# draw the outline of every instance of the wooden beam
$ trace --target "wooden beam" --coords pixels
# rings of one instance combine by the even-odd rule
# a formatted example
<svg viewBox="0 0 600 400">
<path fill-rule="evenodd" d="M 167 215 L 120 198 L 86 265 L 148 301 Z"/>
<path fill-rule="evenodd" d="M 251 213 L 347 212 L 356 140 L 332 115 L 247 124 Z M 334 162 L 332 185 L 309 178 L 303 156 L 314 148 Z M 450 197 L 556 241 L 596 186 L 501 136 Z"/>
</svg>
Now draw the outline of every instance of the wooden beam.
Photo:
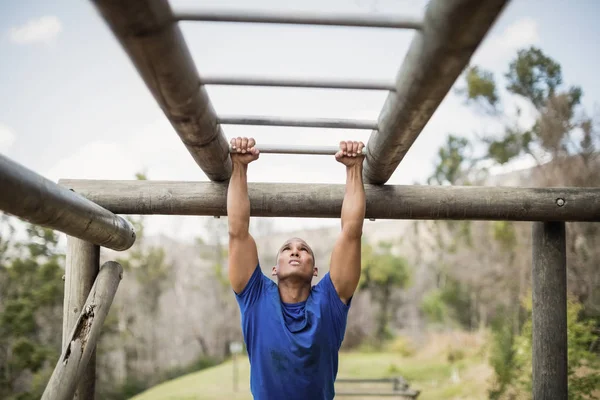
<svg viewBox="0 0 600 400">
<path fill-rule="evenodd" d="M 67 346 L 62 352 L 47 386 L 42 396 L 42 400 L 72 400 L 75 393 L 77 384 L 82 377 L 83 373 L 89 362 L 98 340 L 102 325 L 110 308 L 120 281 L 122 277 L 122 267 L 118 263 L 110 261 L 104 264 L 100 270 L 88 297 L 76 323 L 70 333 Z"/>
<path fill-rule="evenodd" d="M 396 91 L 389 94 L 379 115 L 378 130 L 372 133 L 367 145 L 369 149 L 363 173 L 366 183 L 381 184 L 386 183 L 469 61 L 472 55 L 498 16 L 508 0 L 431 0 L 428 5 L 422 30 L 416 31 L 406 56 L 396 78 Z"/>
<path fill-rule="evenodd" d="M 77 194 L 70 191 L 0 154 L 0 209 L 8 213 L 35 224 L 54 229 L 89 242 L 116 250 L 125 250 L 132 246 L 135 241 L 135 231 L 128 221 Z"/>
<path fill-rule="evenodd" d="M 533 224 L 532 285 L 532 298 L 533 302 L 532 317 L 532 387 L 533 400 L 551 399 L 556 400 L 568 400 L 567 335 L 566 235 L 564 222 L 538 222 Z"/>
<path fill-rule="evenodd" d="M 215 112 L 205 88 L 201 83 L 193 60 L 167 0 L 140 0 L 132 1 L 110 0 L 91 0 L 95 5 L 128 55 L 155 99 L 196 162 L 210 179 L 216 181 L 226 181 L 231 173 L 231 162 L 228 151 L 228 144 L 221 128 L 217 121 Z"/>
<path fill-rule="evenodd" d="M 380 219 L 430 219 L 542 221 L 552 220 L 571 221 L 600 221 L 600 188 L 540 188 L 482 187 L 419 186 L 365 185 L 367 200 L 366 217 Z M 66 180 L 59 183 L 73 190 L 115 212 L 126 214 L 203 215 L 215 216 L 226 215 L 226 201 L 227 183 L 206 182 Z M 341 184 L 316 184 L 254 183 L 250 182 L 249 187 L 251 215 L 270 217 L 294 217 L 339 218 L 345 187 Z"/>
<path fill-rule="evenodd" d="M 67 348 L 71 339 L 70 335 L 79 318 L 98 274 L 100 263 L 100 247 L 73 237 L 67 236 L 67 246 L 65 270 L 65 286 L 63 308 L 63 327 L 62 350 Z M 93 349 L 89 362 L 82 372 L 81 379 L 77 385 L 76 398 L 80 399 L 93 400 L 95 391 L 95 376 L 96 368 L 95 357 L 96 353 Z"/>
</svg>

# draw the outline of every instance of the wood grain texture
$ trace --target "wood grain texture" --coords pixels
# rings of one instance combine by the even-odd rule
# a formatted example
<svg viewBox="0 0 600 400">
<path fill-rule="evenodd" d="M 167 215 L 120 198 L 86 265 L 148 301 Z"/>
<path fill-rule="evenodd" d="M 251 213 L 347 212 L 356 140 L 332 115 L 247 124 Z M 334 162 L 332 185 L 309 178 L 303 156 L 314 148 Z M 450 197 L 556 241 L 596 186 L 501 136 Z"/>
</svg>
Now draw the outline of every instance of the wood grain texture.
<svg viewBox="0 0 600 400">
<path fill-rule="evenodd" d="M 200 79 L 194 62 L 167 0 L 142 0 L 132 1 L 110 0 L 92 0 L 131 60 L 155 99 L 196 162 L 210 179 L 216 181 L 226 181 L 231 175 L 231 165 L 227 141 L 220 126 L 217 121 L 214 109 L 204 86 L 200 84 Z"/>
<path fill-rule="evenodd" d="M 42 400 L 72 400 L 76 389 L 91 358 L 97 342 L 102 326 L 113 300 L 122 276 L 123 269 L 118 263 L 110 261 L 102 266 L 76 322 L 68 336 L 66 349 L 64 348 L 42 397 Z M 86 400 L 91 398 L 86 396 Z"/>
<path fill-rule="evenodd" d="M 77 194 L 70 191 L 0 154 L 0 209 L 8 213 L 32 223 L 57 230 L 67 234 L 93 243 L 116 250 L 125 250 L 132 246 L 135 241 L 135 231 L 128 221 Z"/>
<path fill-rule="evenodd" d="M 368 154 L 363 173 L 366 183 L 383 184 L 388 180 L 467 64 L 476 49 L 498 16 L 508 0 L 431 0 L 427 6 L 423 29 L 416 32 L 409 49 L 396 78 L 396 92 L 390 92 L 379 115 L 378 122 L 379 131 L 373 132 L 367 144 Z"/>
<path fill-rule="evenodd" d="M 63 307 L 63 327 L 62 346 L 63 352 L 67 347 L 70 340 L 70 335 L 80 316 L 82 310 L 97 277 L 100 265 L 100 247 L 73 237 L 67 236 L 67 247 L 65 269 L 65 285 Z M 94 400 L 96 366 L 94 349 L 88 364 L 81 373 L 81 378 L 78 384 L 74 399 Z"/>
<path fill-rule="evenodd" d="M 545 188 L 426 186 L 380 185 L 365 185 L 367 200 L 366 217 L 380 219 L 441 219 L 464 220 L 564 221 L 600 221 L 600 188 Z M 147 181 L 60 180 L 60 184 L 77 192 L 108 209 L 120 214 L 211 215 L 226 215 L 226 202 L 227 184 L 207 182 Z M 314 184 L 254 183 L 250 182 L 249 189 L 252 216 L 289 217 L 339 218 L 345 187 L 341 184 Z"/>
<path fill-rule="evenodd" d="M 568 400 L 567 339 L 567 309 L 566 246 L 565 222 L 535 222 L 533 226 L 532 237 L 533 241 L 532 264 L 532 298 L 533 302 L 532 315 L 533 330 L 532 335 L 532 392 L 534 400 L 550 399 L 557 400 Z"/>
</svg>

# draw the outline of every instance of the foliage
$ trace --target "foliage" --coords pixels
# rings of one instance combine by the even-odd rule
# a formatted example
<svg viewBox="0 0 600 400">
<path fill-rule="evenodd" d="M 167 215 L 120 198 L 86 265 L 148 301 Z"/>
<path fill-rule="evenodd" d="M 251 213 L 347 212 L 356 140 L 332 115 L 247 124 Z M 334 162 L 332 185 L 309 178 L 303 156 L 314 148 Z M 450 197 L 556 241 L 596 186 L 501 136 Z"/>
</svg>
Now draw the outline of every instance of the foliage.
<svg viewBox="0 0 600 400">
<path fill-rule="evenodd" d="M 11 399 L 31 399 L 40 398 L 61 349 L 63 281 L 63 255 L 57 251 L 58 237 L 52 230 L 27 224 L 26 229 L 28 241 L 24 243 L 11 242 L 7 239 L 1 240 L 0 259 L 0 398 Z M 11 223 L 6 219 L 2 219 L 5 224 Z M 15 229 L 6 229 L 11 233 Z"/>
<path fill-rule="evenodd" d="M 359 283 L 359 289 L 363 289 L 368 291 L 373 299 L 379 306 L 379 312 L 377 318 L 376 337 L 380 344 L 385 340 L 390 338 L 389 323 L 391 317 L 390 312 L 390 302 L 394 289 L 407 287 L 410 277 L 409 265 L 406 259 L 392 253 L 392 244 L 387 242 L 381 242 L 374 247 L 368 243 L 363 243 L 362 247 L 361 264 L 362 262 L 361 277 Z"/>
<path fill-rule="evenodd" d="M 507 324 L 500 324 L 495 332 L 490 361 L 496 373 L 494 386 L 490 393 L 490 399 L 499 399 L 512 398 L 516 395 L 520 398 L 530 398 L 532 389 L 531 373 L 532 367 L 532 322 L 531 317 L 532 303 L 530 297 L 523 305 L 529 316 L 519 335 L 514 335 Z M 567 301 L 568 381 L 569 399 L 578 400 L 599 399 L 593 393 L 600 385 L 600 361 L 597 355 L 590 350 L 590 345 L 599 339 L 595 326 L 592 321 L 581 318 L 582 305 L 572 298 Z"/>
<path fill-rule="evenodd" d="M 463 328 L 470 329 L 472 309 L 470 294 L 470 288 L 451 276 L 448 276 L 443 287 L 434 289 L 426 294 L 423 299 L 421 305 L 421 310 L 430 323 L 439 324 L 457 324 Z"/>
<path fill-rule="evenodd" d="M 435 170 L 433 174 L 429 179 L 429 183 L 435 183 L 440 185 L 447 184 L 455 184 L 467 177 L 469 171 L 471 167 L 469 164 L 473 158 L 473 149 L 468 139 L 451 134 L 449 134 L 445 144 L 439 148 L 435 165 Z"/>
<path fill-rule="evenodd" d="M 473 66 L 466 69 L 465 79 L 467 84 L 466 96 L 468 101 L 483 103 L 484 106 L 490 106 L 492 109 L 495 108 L 499 100 L 497 91 L 493 75 L 491 72 L 484 70 L 477 66 Z"/>
</svg>

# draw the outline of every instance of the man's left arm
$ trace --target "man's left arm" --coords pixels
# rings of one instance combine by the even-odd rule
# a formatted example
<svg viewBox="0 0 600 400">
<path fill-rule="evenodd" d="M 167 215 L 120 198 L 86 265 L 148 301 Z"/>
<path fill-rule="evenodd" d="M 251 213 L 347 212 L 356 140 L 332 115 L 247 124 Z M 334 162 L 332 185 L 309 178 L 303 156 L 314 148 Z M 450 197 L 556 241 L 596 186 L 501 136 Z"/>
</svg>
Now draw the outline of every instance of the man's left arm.
<svg viewBox="0 0 600 400">
<path fill-rule="evenodd" d="M 341 142 L 340 150 L 336 155 L 336 160 L 346 166 L 346 185 L 341 214 L 341 232 L 336 242 L 332 253 L 330 265 L 330 276 L 333 284 L 341 300 L 347 305 L 357 287 L 360 279 L 361 269 L 361 242 L 363 225 L 366 209 L 366 197 L 362 177 L 362 166 L 364 157 L 361 153 L 364 146 L 361 142 Z"/>
</svg>

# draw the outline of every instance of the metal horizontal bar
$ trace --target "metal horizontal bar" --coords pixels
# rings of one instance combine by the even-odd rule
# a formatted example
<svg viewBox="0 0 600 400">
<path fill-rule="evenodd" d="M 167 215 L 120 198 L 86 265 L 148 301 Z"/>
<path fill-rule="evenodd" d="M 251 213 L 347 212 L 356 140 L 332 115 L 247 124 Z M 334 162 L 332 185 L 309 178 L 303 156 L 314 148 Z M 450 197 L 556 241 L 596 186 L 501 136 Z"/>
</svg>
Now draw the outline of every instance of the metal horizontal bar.
<svg viewBox="0 0 600 400">
<path fill-rule="evenodd" d="M 335 155 L 339 150 L 339 146 L 328 146 L 290 145 L 280 145 L 282 144 L 274 145 L 263 144 L 255 146 L 259 151 L 260 153 L 267 154 L 288 154 L 311 155 Z M 237 152 L 230 147 L 230 152 L 235 153 Z M 362 153 L 366 153 L 366 148 L 363 148 Z"/>
<path fill-rule="evenodd" d="M 217 121 L 221 124 L 244 125 L 267 126 L 307 127 L 320 128 L 355 129 L 377 130 L 377 121 L 371 121 L 359 120 L 337 119 L 315 118 L 291 118 L 268 116 L 246 116 L 231 115 L 227 116 L 219 116 Z"/>
<path fill-rule="evenodd" d="M 145 84 L 183 143 L 197 164 L 210 179 L 216 181 L 225 181 L 229 179 L 231 172 L 230 158 L 227 151 L 228 145 L 221 127 L 216 122 L 216 114 L 205 87 L 199 85 L 200 80 L 196 66 L 178 24 L 173 21 L 173 14 L 168 0 L 139 0 L 133 1 L 91 0 L 134 65 Z"/>
<path fill-rule="evenodd" d="M 339 392 L 335 391 L 337 396 L 350 396 L 373 397 L 395 397 L 399 398 L 404 397 L 416 397 L 420 394 L 418 392 L 408 391 L 386 392 Z"/>
<path fill-rule="evenodd" d="M 337 378 L 335 383 L 389 383 L 402 382 L 405 381 L 399 378 Z"/>
<path fill-rule="evenodd" d="M 254 11 L 204 10 L 197 10 L 180 8 L 173 11 L 175 21 L 198 21 L 221 22 L 250 23 L 264 23 L 306 25 L 314 25 L 360 27 L 407 29 L 421 29 L 423 24 L 423 18 L 404 16 L 378 15 L 354 15 L 350 14 L 320 15 L 313 13 L 291 13 L 272 11 Z"/>
<path fill-rule="evenodd" d="M 125 250 L 132 246 L 136 239 L 134 230 L 127 220 L 118 216 L 83 197 L 64 188 L 10 159 L 0 153 L 0 210 L 32 223 L 60 231 L 83 240 L 102 246 L 116 250 Z"/>
<path fill-rule="evenodd" d="M 409 397 L 416 398 L 419 394 L 419 392 L 409 391 L 402 391 L 380 392 L 339 392 L 335 391 L 337 396 L 350 396 L 373 397 Z"/>
<path fill-rule="evenodd" d="M 365 182 L 376 184 L 386 183 L 430 119 L 470 60 L 473 54 L 509 0 L 430 0 L 425 14 L 423 29 L 415 34 L 399 71 L 396 76 L 396 91 L 388 95 L 378 118 L 379 130 L 373 133 L 368 141 L 369 155 L 363 171 Z"/>
<path fill-rule="evenodd" d="M 583 221 L 600 222 L 600 188 L 528 188 L 508 187 L 372 185 L 366 184 L 365 188 L 367 199 L 366 218 L 385 219 L 494 220 L 532 221 Z M 176 181 L 137 181 L 61 180 L 60 184 L 77 192 L 116 213 L 125 214 L 150 214 L 223 216 L 227 214 L 226 205 L 227 183 Z M 344 184 L 281 183 L 257 183 L 249 182 L 249 191 L 252 216 L 279 217 L 339 218 L 345 190 Z"/>
<path fill-rule="evenodd" d="M 346 80 L 318 78 L 279 78 L 263 77 L 241 76 L 209 76 L 201 76 L 201 83 L 205 85 L 255 86 L 280 87 L 314 88 L 337 89 L 376 90 L 382 90 L 395 91 L 395 86 L 394 82 L 373 81 L 365 80 Z"/>
</svg>

